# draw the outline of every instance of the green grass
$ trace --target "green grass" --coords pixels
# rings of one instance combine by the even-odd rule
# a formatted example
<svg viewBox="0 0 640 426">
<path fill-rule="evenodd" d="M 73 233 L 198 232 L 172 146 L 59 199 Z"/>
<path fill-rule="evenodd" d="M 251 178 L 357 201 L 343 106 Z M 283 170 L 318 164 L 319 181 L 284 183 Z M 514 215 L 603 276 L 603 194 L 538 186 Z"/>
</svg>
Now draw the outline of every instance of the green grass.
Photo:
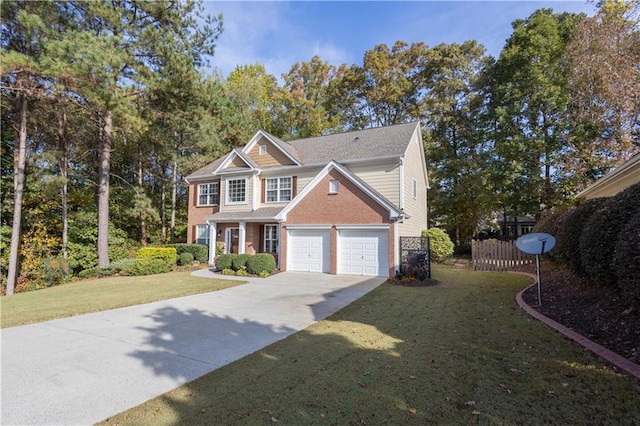
<svg viewBox="0 0 640 426">
<path fill-rule="evenodd" d="M 111 277 L 79 281 L 45 289 L 0 298 L 0 326 L 4 328 L 94 312 L 146 303 L 194 294 L 215 291 L 241 284 L 241 281 L 235 281 L 196 277 L 190 275 L 190 272 L 174 272 L 165 274 L 134 277 Z"/>
<path fill-rule="evenodd" d="M 426 425 L 431 424 L 535 425 L 544 424 L 640 424 L 640 386 L 638 382 L 617 373 L 584 350 L 530 318 L 514 304 L 514 295 L 528 283 L 523 277 L 496 273 L 480 273 L 435 265 L 434 275 L 442 284 L 432 287 L 402 287 L 385 284 L 331 317 L 268 347 L 161 396 L 106 420 L 104 425 L 208 425 L 212 424 L 237 425 L 270 424 L 299 425 L 400 424 Z"/>
</svg>

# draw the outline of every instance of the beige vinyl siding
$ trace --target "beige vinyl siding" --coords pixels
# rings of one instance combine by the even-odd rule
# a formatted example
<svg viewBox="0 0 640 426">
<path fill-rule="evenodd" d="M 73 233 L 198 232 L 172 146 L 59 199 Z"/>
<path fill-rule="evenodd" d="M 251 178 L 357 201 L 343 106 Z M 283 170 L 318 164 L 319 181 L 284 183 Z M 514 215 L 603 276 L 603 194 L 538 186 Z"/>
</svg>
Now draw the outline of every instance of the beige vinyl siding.
<svg viewBox="0 0 640 426">
<path fill-rule="evenodd" d="M 221 180 L 220 191 L 220 212 L 227 212 L 252 211 L 253 183 L 252 175 L 241 175 L 239 176 L 233 176 L 225 177 Z M 245 177 L 246 181 L 246 203 L 242 204 L 227 204 L 226 192 L 227 190 L 227 181 L 230 180 L 240 179 Z"/>
<path fill-rule="evenodd" d="M 262 168 L 274 167 L 286 165 L 291 165 L 295 164 L 292 160 L 277 147 L 264 137 L 262 137 L 252 148 L 248 154 L 251 159 Z M 261 145 L 266 145 L 267 150 L 266 154 L 260 155 L 259 151 Z"/>
<path fill-rule="evenodd" d="M 297 176 L 297 189 L 296 194 L 299 194 L 322 169 L 323 168 L 314 168 L 310 169 L 306 169 L 297 171 L 291 174 Z"/>
<path fill-rule="evenodd" d="M 397 206 L 399 205 L 399 159 L 395 159 L 386 163 L 364 164 L 352 165 L 348 167 L 350 171 L 354 173 L 360 179 L 387 199 L 392 203 Z"/>
<path fill-rule="evenodd" d="M 404 211 L 412 217 L 399 224 L 399 231 L 401 236 L 420 236 L 422 230 L 427 229 L 427 198 L 426 189 L 427 183 L 423 163 L 424 155 L 422 143 L 415 134 L 407 149 L 404 159 Z M 413 197 L 413 178 L 417 183 L 417 198 Z"/>
</svg>

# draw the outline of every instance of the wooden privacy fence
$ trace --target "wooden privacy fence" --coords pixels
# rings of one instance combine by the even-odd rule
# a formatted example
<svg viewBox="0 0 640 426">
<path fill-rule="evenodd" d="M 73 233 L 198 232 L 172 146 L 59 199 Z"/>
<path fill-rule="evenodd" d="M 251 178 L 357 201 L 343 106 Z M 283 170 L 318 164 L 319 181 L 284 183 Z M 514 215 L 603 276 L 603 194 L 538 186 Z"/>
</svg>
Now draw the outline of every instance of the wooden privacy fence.
<svg viewBox="0 0 640 426">
<path fill-rule="evenodd" d="M 520 251 L 516 246 L 514 241 L 482 240 L 472 240 L 472 261 L 473 269 L 479 271 L 506 271 L 518 266 L 524 265 L 535 262 L 535 256 L 526 254 Z"/>
</svg>

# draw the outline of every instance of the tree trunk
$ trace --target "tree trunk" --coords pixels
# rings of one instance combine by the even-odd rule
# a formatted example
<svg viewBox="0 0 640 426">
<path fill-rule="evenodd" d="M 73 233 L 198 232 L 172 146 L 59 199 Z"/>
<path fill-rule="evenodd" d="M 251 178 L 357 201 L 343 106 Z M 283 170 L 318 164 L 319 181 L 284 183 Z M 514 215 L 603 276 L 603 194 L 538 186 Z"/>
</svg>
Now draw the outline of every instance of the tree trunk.
<svg viewBox="0 0 640 426">
<path fill-rule="evenodd" d="M 18 145 L 14 151 L 14 202 L 12 232 L 10 247 L 9 264 L 6 292 L 6 296 L 13 295 L 19 271 L 19 250 L 21 235 L 21 220 L 25 178 L 26 154 L 27 126 L 27 98 L 25 92 L 19 92 L 17 98 L 20 123 L 18 131 Z"/>
<path fill-rule="evenodd" d="M 162 240 L 165 244 L 167 240 L 166 219 L 166 171 L 167 167 L 164 163 L 162 167 L 161 192 L 161 224 Z"/>
<path fill-rule="evenodd" d="M 109 210 L 109 193 L 110 171 L 110 156 L 112 148 L 113 128 L 113 111 L 107 109 L 104 119 L 104 125 L 102 134 L 100 138 L 98 169 L 98 238 L 97 242 L 98 258 L 98 266 L 102 267 L 109 265 L 108 240 Z"/>
<path fill-rule="evenodd" d="M 143 246 L 147 246 L 147 229 L 145 217 L 145 213 L 141 211 L 140 214 L 140 241 Z M 138 155 L 138 182 L 139 190 L 142 195 L 143 192 L 143 171 L 142 152 L 142 148 L 143 147 L 139 146 Z"/>
<path fill-rule="evenodd" d="M 63 258 L 68 259 L 68 174 L 69 160 L 68 145 L 66 137 L 66 126 L 67 118 L 64 106 L 60 101 L 60 110 L 58 113 L 58 133 L 60 153 L 59 164 L 60 175 L 62 179 L 61 190 L 61 208 L 62 230 L 62 250 Z"/>
<path fill-rule="evenodd" d="M 171 211 L 171 221 L 170 225 L 171 243 L 175 245 L 175 232 L 176 214 L 177 192 L 177 153 L 173 163 L 172 180 L 172 188 Z"/>
</svg>

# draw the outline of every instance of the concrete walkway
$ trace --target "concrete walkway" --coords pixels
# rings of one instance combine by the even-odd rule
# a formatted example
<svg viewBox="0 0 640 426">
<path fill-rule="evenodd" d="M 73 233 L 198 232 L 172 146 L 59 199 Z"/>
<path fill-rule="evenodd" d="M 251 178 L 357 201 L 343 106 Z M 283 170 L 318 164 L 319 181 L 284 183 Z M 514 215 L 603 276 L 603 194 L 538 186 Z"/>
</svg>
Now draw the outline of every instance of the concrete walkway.
<svg viewBox="0 0 640 426">
<path fill-rule="evenodd" d="M 1 384 L 1 425 L 51 425 L 92 424 L 148 400 L 299 331 L 337 311 L 384 282 L 384 278 L 284 272 L 265 279 L 249 279 L 249 283 L 220 291 L 0 330 Z M 203 270 L 194 274 L 213 277 L 209 271 Z"/>
</svg>

